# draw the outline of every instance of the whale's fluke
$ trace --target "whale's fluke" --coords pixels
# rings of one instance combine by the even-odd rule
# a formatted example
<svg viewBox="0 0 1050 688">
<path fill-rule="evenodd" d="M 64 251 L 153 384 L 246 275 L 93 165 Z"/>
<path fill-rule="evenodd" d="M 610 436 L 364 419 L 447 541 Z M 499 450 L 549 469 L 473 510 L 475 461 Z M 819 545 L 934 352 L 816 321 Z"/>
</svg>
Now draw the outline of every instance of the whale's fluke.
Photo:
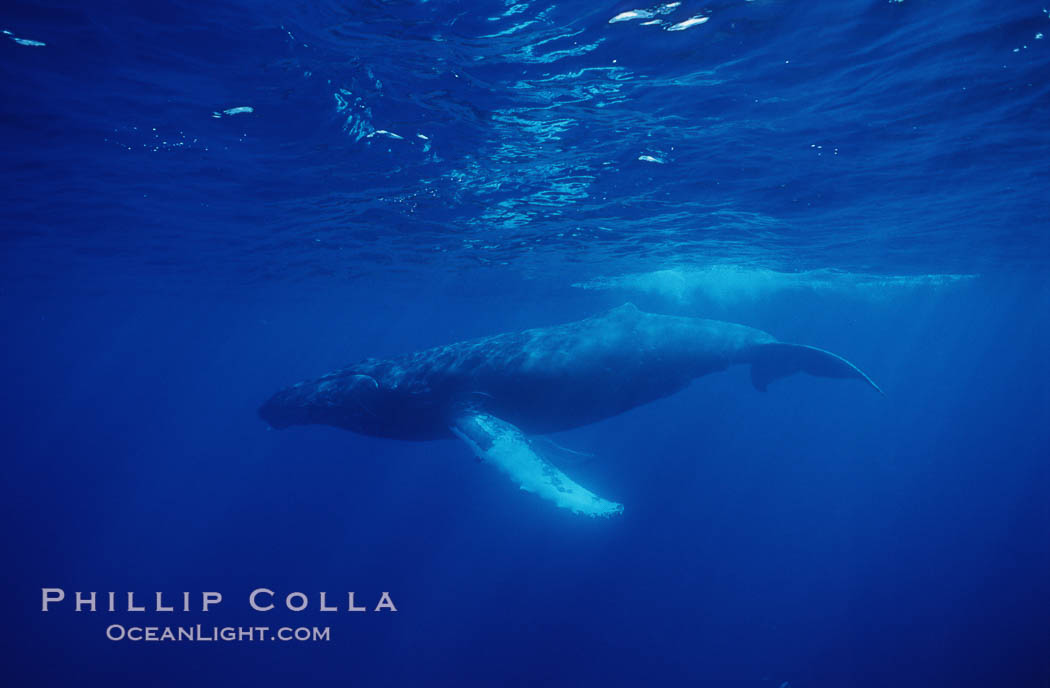
<svg viewBox="0 0 1050 688">
<path fill-rule="evenodd" d="M 863 380 L 881 394 L 882 390 L 860 369 L 845 359 L 835 354 L 815 347 L 775 342 L 758 345 L 751 356 L 751 377 L 753 385 L 760 391 L 765 391 L 769 383 L 797 372 L 805 372 L 813 376 L 833 378 L 854 378 Z"/>
<path fill-rule="evenodd" d="M 545 460 L 535 451 L 527 437 L 515 426 L 491 415 L 468 411 L 454 421 L 451 430 L 468 444 L 480 459 L 494 464 L 519 484 L 522 490 L 533 493 L 575 513 L 596 517 L 607 517 L 622 514 L 623 505 L 603 499 L 576 483 L 557 468 Z"/>
</svg>

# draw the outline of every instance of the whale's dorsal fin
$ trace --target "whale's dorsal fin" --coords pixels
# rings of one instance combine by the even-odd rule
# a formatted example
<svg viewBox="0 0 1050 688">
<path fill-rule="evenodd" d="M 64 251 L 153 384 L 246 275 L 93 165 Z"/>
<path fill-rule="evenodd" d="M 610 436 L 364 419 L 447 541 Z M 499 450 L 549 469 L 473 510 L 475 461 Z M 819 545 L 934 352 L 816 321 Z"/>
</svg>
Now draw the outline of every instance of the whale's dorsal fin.
<svg viewBox="0 0 1050 688">
<path fill-rule="evenodd" d="M 575 513 L 596 517 L 606 517 L 622 514 L 623 505 L 603 499 L 576 483 L 556 467 L 546 461 L 535 451 L 527 437 L 515 426 L 494 416 L 478 412 L 465 412 L 456 418 L 451 427 L 452 432 L 465 441 L 479 458 L 494 464 L 518 483 L 522 490 L 533 493 Z"/>
</svg>

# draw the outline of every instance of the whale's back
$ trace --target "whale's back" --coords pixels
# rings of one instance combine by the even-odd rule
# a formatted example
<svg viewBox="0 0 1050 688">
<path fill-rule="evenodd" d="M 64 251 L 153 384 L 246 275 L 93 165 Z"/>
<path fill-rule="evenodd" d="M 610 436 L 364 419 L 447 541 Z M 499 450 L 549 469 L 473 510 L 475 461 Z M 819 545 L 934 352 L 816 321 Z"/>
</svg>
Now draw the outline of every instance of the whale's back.
<svg viewBox="0 0 1050 688">
<path fill-rule="evenodd" d="M 357 369 L 374 376 L 382 388 L 396 390 L 410 398 L 432 397 L 435 408 L 479 407 L 506 419 L 529 432 L 551 432 L 571 428 L 605 418 L 680 390 L 696 377 L 728 367 L 748 348 L 774 338 L 753 328 L 717 321 L 644 313 L 629 304 L 578 322 L 459 342 L 376 363 L 372 369 Z"/>
</svg>

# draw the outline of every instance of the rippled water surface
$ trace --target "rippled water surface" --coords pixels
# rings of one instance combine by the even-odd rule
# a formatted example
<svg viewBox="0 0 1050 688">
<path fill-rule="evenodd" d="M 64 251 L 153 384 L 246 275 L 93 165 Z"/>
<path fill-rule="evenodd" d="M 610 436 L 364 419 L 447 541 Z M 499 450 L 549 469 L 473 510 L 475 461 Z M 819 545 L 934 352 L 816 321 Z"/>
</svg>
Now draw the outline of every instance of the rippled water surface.
<svg viewBox="0 0 1050 688">
<path fill-rule="evenodd" d="M 1050 19 L 1035 3 L 762 2 L 636 6 L 612 3 L 409 2 L 263 4 L 11 5 L 3 18 L 10 33 L 3 45 L 6 210 L 4 239 L 10 271 L 27 278 L 59 268 L 222 275 L 237 280 L 290 280 L 494 266 L 573 279 L 677 266 L 746 265 L 790 272 L 821 269 L 883 273 L 970 273 L 1046 267 L 1047 115 Z"/>
</svg>

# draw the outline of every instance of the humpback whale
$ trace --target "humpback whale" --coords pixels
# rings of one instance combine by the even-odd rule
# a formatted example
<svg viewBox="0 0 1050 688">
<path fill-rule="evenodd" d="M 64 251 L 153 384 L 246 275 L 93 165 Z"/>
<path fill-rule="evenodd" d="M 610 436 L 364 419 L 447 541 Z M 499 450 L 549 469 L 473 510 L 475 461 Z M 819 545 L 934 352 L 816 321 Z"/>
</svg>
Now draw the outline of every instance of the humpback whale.
<svg viewBox="0 0 1050 688">
<path fill-rule="evenodd" d="M 771 334 L 743 325 L 712 320 L 647 313 L 628 303 L 605 313 L 576 322 L 473 339 L 384 360 L 370 359 L 279 391 L 259 408 L 260 417 L 275 428 L 306 424 L 325 424 L 372 436 L 405 440 L 462 439 L 482 461 L 496 465 L 522 488 L 573 512 L 594 517 L 622 514 L 622 505 L 597 496 L 571 479 L 545 457 L 541 445 L 530 438 L 593 423 L 679 391 L 696 378 L 739 364 L 751 365 L 751 383 L 762 392 L 775 380 L 800 372 L 827 378 L 855 378 L 882 392 L 866 374 L 845 359 L 816 347 L 778 342 Z"/>
</svg>

